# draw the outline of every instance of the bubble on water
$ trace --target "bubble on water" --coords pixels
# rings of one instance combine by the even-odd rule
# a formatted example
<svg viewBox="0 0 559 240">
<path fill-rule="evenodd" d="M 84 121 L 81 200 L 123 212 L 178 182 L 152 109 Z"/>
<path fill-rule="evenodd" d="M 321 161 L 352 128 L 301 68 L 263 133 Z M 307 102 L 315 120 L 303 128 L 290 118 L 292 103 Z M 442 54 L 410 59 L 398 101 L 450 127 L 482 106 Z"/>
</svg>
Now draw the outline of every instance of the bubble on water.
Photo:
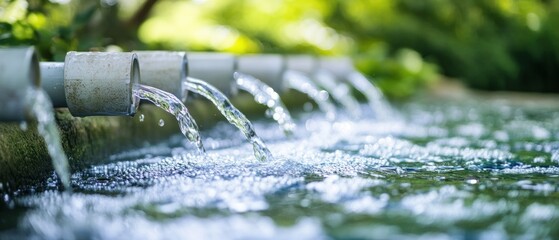
<svg viewBox="0 0 559 240">
<path fill-rule="evenodd" d="M 163 119 L 160 119 L 158 124 L 159 124 L 160 127 L 162 127 L 166 124 L 165 123 Z"/>
<path fill-rule="evenodd" d="M 493 136 L 496 140 L 504 142 L 509 141 L 509 136 L 507 132 L 505 131 L 499 130 L 501 131 L 495 131 L 493 134 Z"/>
<path fill-rule="evenodd" d="M 554 150 L 553 152 L 552 150 L 551 161 L 555 162 L 559 162 L 559 150 Z"/>
<path fill-rule="evenodd" d="M 541 140 L 548 139 L 550 136 L 551 135 L 549 131 L 544 128 L 543 128 L 539 126 L 533 126 L 532 129 L 532 133 L 534 138 Z"/>
<path fill-rule="evenodd" d="M 457 128 L 457 130 L 460 135 L 473 137 L 476 138 L 480 138 L 485 132 L 486 131 L 484 126 L 480 123 L 471 123 L 463 125 L 462 125 Z"/>
<path fill-rule="evenodd" d="M 539 156 L 540 157 L 535 157 L 533 160 L 534 163 L 545 163 L 546 161 L 545 157 Z"/>
<path fill-rule="evenodd" d="M 376 214 L 382 211 L 388 204 L 389 197 L 387 194 L 383 194 L 380 198 L 375 198 L 371 196 L 366 196 L 359 198 L 351 200 L 343 204 L 347 212 L 353 213 L 357 213 L 361 214 L 365 213 L 370 214 Z"/>
<path fill-rule="evenodd" d="M 473 185 L 479 183 L 479 180 L 477 179 L 469 179 L 465 181 L 467 182 L 466 183 Z"/>
<path fill-rule="evenodd" d="M 533 224 L 535 220 L 536 221 L 548 221 L 558 217 L 559 216 L 559 212 L 555 206 L 551 205 L 545 205 L 537 203 L 533 203 L 527 207 L 523 214 L 522 219 L 527 224 Z"/>
<path fill-rule="evenodd" d="M 332 175 L 327 177 L 321 182 L 315 182 L 307 184 L 307 189 L 315 192 L 319 193 L 322 199 L 327 202 L 335 203 L 359 194 L 363 189 L 372 186 L 381 185 L 385 183 L 383 180 L 368 179 L 356 177 L 352 178 L 342 178 L 337 175 Z"/>
<path fill-rule="evenodd" d="M 142 122 L 143 122 L 145 117 L 144 114 L 140 114 L 139 117 L 139 121 Z"/>
</svg>

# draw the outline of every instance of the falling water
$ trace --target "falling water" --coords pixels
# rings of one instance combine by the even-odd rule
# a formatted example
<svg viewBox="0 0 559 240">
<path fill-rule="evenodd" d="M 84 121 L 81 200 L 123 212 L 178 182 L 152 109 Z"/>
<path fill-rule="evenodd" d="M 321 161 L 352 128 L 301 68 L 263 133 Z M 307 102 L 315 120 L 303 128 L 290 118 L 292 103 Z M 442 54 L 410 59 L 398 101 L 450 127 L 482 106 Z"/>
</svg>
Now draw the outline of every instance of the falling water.
<svg viewBox="0 0 559 240">
<path fill-rule="evenodd" d="M 36 120 L 38 132 L 43 138 L 47 147 L 47 150 L 52 160 L 53 166 L 60 179 L 61 182 L 66 190 L 71 191 L 70 170 L 68 160 L 62 147 L 59 131 L 56 124 L 51 101 L 46 93 L 41 89 L 30 88 L 27 93 L 26 97 L 28 102 L 27 108 L 32 118 Z"/>
<path fill-rule="evenodd" d="M 257 136 L 251 123 L 241 112 L 232 105 L 225 95 L 214 87 L 204 81 L 188 77 L 185 83 L 188 90 L 201 95 L 211 101 L 218 109 L 228 121 L 240 129 L 250 143 L 252 143 L 255 157 L 259 160 L 272 160 L 272 155 L 261 139 Z"/>
<path fill-rule="evenodd" d="M 198 130 L 198 127 L 195 121 L 189 113 L 185 105 L 175 96 L 169 93 L 156 88 L 140 84 L 138 84 L 134 90 L 134 95 L 141 99 L 147 100 L 166 111 L 174 115 L 178 121 L 181 132 L 185 135 L 188 140 L 195 144 L 201 153 L 205 152 Z M 158 125 L 163 126 L 165 122 L 161 122 Z"/>
<path fill-rule="evenodd" d="M 322 112 L 326 113 L 327 119 L 331 120 L 335 119 L 336 113 L 336 107 L 331 101 L 327 92 L 318 88 L 311 80 L 311 79 L 302 73 L 296 71 L 288 70 L 284 75 L 284 79 L 286 83 L 288 88 L 293 89 L 306 94 L 309 97 L 314 100 Z"/>
<path fill-rule="evenodd" d="M 352 85 L 357 89 L 363 93 L 368 100 L 370 106 L 378 119 L 385 119 L 389 118 L 392 114 L 391 108 L 381 91 L 370 81 L 362 74 L 356 71 L 349 74 L 347 77 L 348 82 Z"/>
<path fill-rule="evenodd" d="M 235 72 L 234 77 L 236 81 L 237 86 L 241 89 L 246 91 L 253 95 L 255 100 L 259 103 L 267 106 L 271 111 L 271 115 L 274 120 L 278 122 L 280 126 L 286 135 L 291 135 L 295 125 L 292 120 L 291 116 L 289 112 L 281 100 L 279 94 L 272 89 L 272 88 L 261 81 L 249 75 L 244 74 Z"/>
<path fill-rule="evenodd" d="M 319 82 L 319 84 L 332 94 L 333 98 L 337 101 L 344 106 L 354 118 L 359 118 L 361 115 L 361 111 L 358 103 L 352 95 L 350 88 L 347 84 L 343 83 L 337 81 L 333 75 L 325 71 L 320 71 L 315 75 L 315 79 Z"/>
</svg>

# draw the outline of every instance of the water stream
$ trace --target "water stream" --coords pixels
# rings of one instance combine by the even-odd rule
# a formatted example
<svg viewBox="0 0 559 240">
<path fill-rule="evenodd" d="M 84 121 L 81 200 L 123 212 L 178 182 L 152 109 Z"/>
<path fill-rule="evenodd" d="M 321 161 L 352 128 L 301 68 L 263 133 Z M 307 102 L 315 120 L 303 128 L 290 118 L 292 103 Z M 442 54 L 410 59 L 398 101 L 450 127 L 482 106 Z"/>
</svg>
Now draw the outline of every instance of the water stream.
<svg viewBox="0 0 559 240">
<path fill-rule="evenodd" d="M 275 121 L 277 121 L 280 126 L 286 135 L 291 135 L 295 127 L 295 125 L 292 120 L 290 113 L 281 100 L 279 94 L 272 88 L 261 81 L 249 75 L 244 74 L 235 72 L 234 77 L 237 87 L 248 92 L 254 96 L 255 101 L 268 107 L 270 111 L 270 114 Z"/>
<path fill-rule="evenodd" d="M 390 118 L 392 114 L 391 107 L 380 90 L 360 72 L 355 71 L 349 74 L 346 79 L 354 88 L 358 90 L 365 95 L 368 101 L 369 105 L 374 113 L 376 118 L 385 120 Z"/>
<path fill-rule="evenodd" d="M 236 108 L 232 105 L 226 96 L 217 89 L 206 82 L 198 79 L 188 77 L 185 83 L 188 90 L 198 94 L 206 98 L 212 102 L 229 122 L 234 125 L 244 134 L 246 138 L 253 146 L 254 155 L 258 160 L 265 161 L 272 160 L 273 158 L 271 153 L 262 140 L 257 135 L 250 121 Z"/>
<path fill-rule="evenodd" d="M 304 93 L 316 103 L 321 111 L 325 113 L 327 119 L 332 120 L 336 119 L 336 109 L 335 105 L 331 101 L 328 92 L 322 90 L 317 86 L 313 83 L 311 79 L 302 73 L 295 71 L 289 70 L 284 73 L 284 81 L 286 82 L 287 88 L 296 90 L 300 92 Z"/>
<path fill-rule="evenodd" d="M 198 129 L 197 124 L 188 111 L 185 105 L 174 95 L 156 88 L 140 84 L 138 84 L 134 90 L 134 95 L 141 99 L 147 100 L 169 113 L 173 114 L 176 118 L 180 129 L 184 136 L 197 147 L 200 154 L 205 152 Z M 165 124 L 160 122 L 160 127 Z"/>
<path fill-rule="evenodd" d="M 347 84 L 337 81 L 333 75 L 328 72 L 324 71 L 320 71 L 314 75 L 314 79 L 333 96 L 334 99 L 338 102 L 350 113 L 352 117 L 357 119 L 362 115 L 361 110 L 358 102 L 353 96 L 350 88 Z"/>
<path fill-rule="evenodd" d="M 27 100 L 27 108 L 32 118 L 36 120 L 38 132 L 43 138 L 47 147 L 47 150 L 52 160 L 53 166 L 62 184 L 66 190 L 71 191 L 70 169 L 67 157 L 63 149 L 60 137 L 60 133 L 55 120 L 52 103 L 45 91 L 41 89 L 29 88 L 26 96 Z"/>
</svg>

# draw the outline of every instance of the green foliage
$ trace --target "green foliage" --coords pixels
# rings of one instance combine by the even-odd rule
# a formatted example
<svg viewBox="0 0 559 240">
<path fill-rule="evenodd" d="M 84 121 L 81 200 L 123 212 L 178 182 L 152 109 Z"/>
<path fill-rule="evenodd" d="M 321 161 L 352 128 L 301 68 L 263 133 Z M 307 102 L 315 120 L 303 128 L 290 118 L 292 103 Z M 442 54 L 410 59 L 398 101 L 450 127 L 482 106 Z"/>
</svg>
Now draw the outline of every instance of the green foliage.
<svg viewBox="0 0 559 240">
<path fill-rule="evenodd" d="M 321 55 L 349 55 L 355 58 L 358 66 L 365 74 L 375 79 L 380 87 L 391 97 L 407 97 L 418 88 L 437 80 L 439 70 L 445 75 L 463 80 L 472 87 L 493 90 L 509 90 L 559 92 L 559 38 L 559 1 L 551 0 L 347 0 L 275 0 L 271 1 L 249 0 L 177 1 L 134 0 L 117 2 L 105 0 L 96 1 L 76 0 L 70 2 L 42 0 L 5 0 L 0 3 L 0 45 L 36 45 L 45 60 L 62 60 L 66 52 L 72 50 L 102 50 L 116 46 L 122 50 L 152 49 L 223 51 L 238 53 L 261 52 L 286 53 L 305 53 Z M 147 9 L 146 15 L 138 14 Z M 154 3 L 152 8 L 147 3 Z"/>
<path fill-rule="evenodd" d="M 472 87 L 491 90 L 506 90 L 559 92 L 559 84 L 555 84 L 559 76 L 559 35 L 557 30 L 559 25 L 559 1 L 497 0 L 493 1 L 477 0 L 376 0 L 372 1 L 360 0 L 340 1 L 341 9 L 327 21 L 339 31 L 345 31 L 360 43 L 367 39 L 381 39 L 389 43 L 389 48 L 393 51 L 402 48 L 410 48 L 416 50 L 429 60 L 437 64 L 445 75 L 462 79 Z M 359 44 L 359 51 L 366 51 L 367 45 Z M 368 11 L 367 8 L 374 8 L 379 11 Z"/>
</svg>

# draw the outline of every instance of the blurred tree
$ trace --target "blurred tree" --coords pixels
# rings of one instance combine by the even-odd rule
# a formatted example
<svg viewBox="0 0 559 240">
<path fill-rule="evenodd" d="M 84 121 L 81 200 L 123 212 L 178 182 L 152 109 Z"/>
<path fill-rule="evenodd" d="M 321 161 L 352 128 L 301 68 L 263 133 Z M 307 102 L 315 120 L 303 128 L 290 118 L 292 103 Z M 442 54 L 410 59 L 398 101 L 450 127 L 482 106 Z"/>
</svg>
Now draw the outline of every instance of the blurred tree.
<svg viewBox="0 0 559 240">
<path fill-rule="evenodd" d="M 559 1 L 553 0 L 338 0 L 267 0 L 201 0 L 183 1 L 173 0 L 0 0 L 0 45 L 32 44 L 37 46 L 43 58 L 49 60 L 62 60 L 66 52 L 71 50 L 142 49 L 159 49 L 225 51 L 237 53 L 262 52 L 334 55 L 348 54 L 356 58 L 358 67 L 368 75 L 379 81 L 379 85 L 391 96 L 402 97 L 407 96 L 420 86 L 435 81 L 439 70 L 445 75 L 461 79 L 473 87 L 484 89 L 559 92 L 559 29 Z"/>
</svg>

